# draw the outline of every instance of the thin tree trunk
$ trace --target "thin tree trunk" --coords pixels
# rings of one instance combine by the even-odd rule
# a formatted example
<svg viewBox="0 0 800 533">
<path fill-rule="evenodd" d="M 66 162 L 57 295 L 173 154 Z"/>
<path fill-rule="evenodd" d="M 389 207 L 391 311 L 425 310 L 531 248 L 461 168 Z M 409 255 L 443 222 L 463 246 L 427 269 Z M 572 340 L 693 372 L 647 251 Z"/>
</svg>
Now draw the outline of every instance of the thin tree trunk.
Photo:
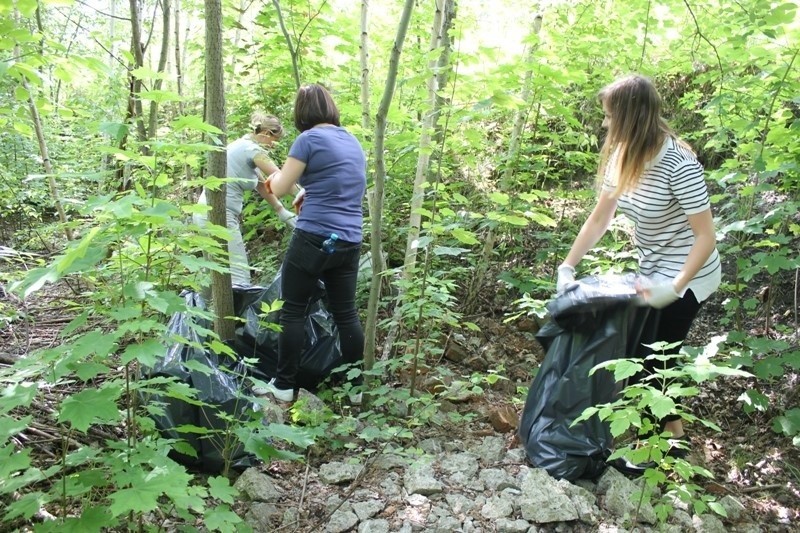
<svg viewBox="0 0 800 533">
<path fill-rule="evenodd" d="M 362 128 L 364 132 L 369 131 L 371 125 L 370 114 L 370 96 L 369 73 L 369 46 L 368 31 L 368 14 L 369 0 L 362 0 L 361 4 L 360 21 L 360 55 L 361 77 Z"/>
<path fill-rule="evenodd" d="M 206 122 L 220 129 L 222 133 L 220 141 L 225 147 L 226 139 L 225 99 L 223 74 L 222 33 L 222 15 L 221 0 L 205 0 L 206 44 L 205 55 L 206 91 Z M 229 317 L 233 317 L 233 298 L 230 272 L 222 273 L 212 270 L 212 296 L 215 313 L 215 331 L 222 341 L 234 338 L 235 323 Z M 225 206 L 226 188 L 224 185 L 216 191 L 208 189 L 206 193 L 211 210 L 209 218 L 210 223 L 226 227 L 226 211 Z M 226 152 L 222 150 L 209 152 L 206 176 L 226 177 Z M 227 245 L 223 241 L 222 248 L 227 250 Z"/>
<path fill-rule="evenodd" d="M 497 236 L 494 227 L 489 227 L 484 239 L 484 246 L 466 295 L 464 303 L 465 314 L 473 313 L 477 306 L 478 296 L 485 282 L 485 278 L 489 268 Z M 506 190 L 511 188 L 513 174 L 516 164 L 520 146 L 521 135 L 528 115 L 528 108 L 517 109 L 508 150 L 506 154 L 506 166 L 500 182 L 500 190 Z M 532 72 L 532 65 L 535 57 L 536 47 L 532 45 L 528 50 L 525 61 L 527 68 L 525 72 L 521 97 L 526 102 L 531 98 Z M 532 24 L 532 33 L 537 36 L 541 30 L 542 16 L 537 13 Z"/>
<path fill-rule="evenodd" d="M 60 199 L 59 193 L 53 172 L 46 141 L 45 141 L 41 119 L 33 94 L 26 78 L 23 76 L 21 80 L 22 85 L 28 95 L 28 99 L 29 109 L 39 147 L 43 165 L 52 198 L 58 213 L 59 219 L 64 226 L 65 235 L 68 241 L 75 239 L 71 229 L 67 224 L 68 221 Z M 15 56 L 20 57 L 19 46 L 15 50 Z"/>
<path fill-rule="evenodd" d="M 384 92 L 376 116 L 374 152 L 375 156 L 374 205 L 372 214 L 371 241 L 371 253 L 373 258 L 381 256 L 381 235 L 383 203 L 384 199 L 385 175 L 384 145 L 386 130 L 386 119 L 396 86 L 396 81 L 400 55 L 407 31 L 415 0 L 406 0 L 404 6 L 390 58 Z M 373 272 L 367 317 L 367 330 L 374 329 L 377 321 L 377 304 L 381 281 L 381 277 Z M 369 361 L 374 361 L 374 346 L 368 343 L 365 347 L 365 365 L 369 355 Z"/>
<path fill-rule="evenodd" d="M 159 73 L 165 72 L 169 51 L 169 41 L 171 22 L 171 9 L 170 0 L 161 0 L 163 13 L 162 22 L 162 39 L 157 71 Z M 155 138 L 157 129 L 158 103 L 156 100 L 152 100 L 150 104 L 148 127 L 148 138 Z M 156 91 L 161 89 L 162 81 L 161 77 L 156 77 L 153 87 Z"/>
<path fill-rule="evenodd" d="M 429 74 L 427 82 L 428 93 L 427 98 L 429 107 L 423 116 L 417 165 L 410 206 L 409 228 L 404 259 L 403 274 L 406 280 L 410 280 L 416 265 L 417 247 L 421 226 L 421 216 L 419 212 L 424 200 L 424 187 L 430 159 L 432 133 L 438 113 L 437 102 L 437 81 L 436 68 L 439 59 L 431 59 L 428 64 Z M 400 327 L 400 312 L 404 295 L 404 290 L 401 285 L 397 299 L 392 325 L 387 335 L 387 341 L 384 347 L 382 358 L 386 359 L 391 351 L 394 340 L 398 334 Z M 434 18 L 430 38 L 429 53 L 438 47 L 442 37 L 443 17 L 442 7 L 445 0 L 436 0 Z"/>
<path fill-rule="evenodd" d="M 440 44 L 441 50 L 436 68 L 437 88 L 441 91 L 447 84 L 451 70 L 450 59 L 452 44 L 450 37 L 450 31 L 456 16 L 456 5 L 455 0 L 445 0 L 443 11 L 444 18 L 442 23 L 441 38 Z M 434 144 L 437 145 L 441 144 L 441 127 L 438 121 L 438 117 L 441 110 L 445 103 L 445 99 L 437 93 L 434 120 Z"/>
<path fill-rule="evenodd" d="M 285 24 L 282 13 L 279 0 L 272 0 L 276 10 L 281 30 L 287 43 L 292 63 L 292 70 L 296 86 L 299 89 L 301 85 L 297 54 L 297 50 L 294 46 Z"/>
<path fill-rule="evenodd" d="M 180 0 L 175 0 L 175 19 L 174 30 L 175 44 L 174 49 L 176 77 L 176 89 L 179 97 L 178 102 L 179 115 L 184 115 L 184 103 L 182 98 L 183 94 L 183 77 L 181 55 L 180 24 L 180 18 L 181 14 L 180 9 Z"/>
<path fill-rule="evenodd" d="M 130 92 L 129 113 L 136 121 L 138 141 L 142 142 L 147 139 L 145 125 L 143 119 L 143 113 L 140 95 L 142 84 L 141 80 L 132 74 L 130 74 Z M 134 69 L 141 69 L 144 65 L 144 46 L 141 40 L 141 24 L 138 0 L 129 0 L 132 34 L 132 54 L 134 58 Z"/>
<path fill-rule="evenodd" d="M 410 279 L 416 266 L 417 248 L 421 225 L 421 215 L 418 210 L 423 206 L 424 194 L 424 188 L 430 160 L 431 144 L 431 133 L 434 126 L 437 84 L 437 77 L 435 71 L 438 59 L 430 59 L 428 65 L 429 73 L 427 83 L 428 92 L 427 97 L 428 108 L 423 117 L 419 147 L 419 151 L 410 206 L 410 217 L 404 264 L 404 275 L 406 279 Z M 439 46 L 442 24 L 442 5 L 444 0 L 436 0 L 434 18 L 430 39 L 429 52 L 433 52 Z M 399 298 L 402 299 L 402 291 Z"/>
</svg>

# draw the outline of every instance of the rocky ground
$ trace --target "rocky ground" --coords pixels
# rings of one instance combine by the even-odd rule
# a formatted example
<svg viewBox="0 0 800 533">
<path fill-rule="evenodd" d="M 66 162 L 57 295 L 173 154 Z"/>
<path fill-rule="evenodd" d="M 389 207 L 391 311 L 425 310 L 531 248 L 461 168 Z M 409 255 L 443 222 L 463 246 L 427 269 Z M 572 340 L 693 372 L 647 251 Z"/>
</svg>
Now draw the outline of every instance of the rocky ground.
<svg viewBox="0 0 800 533">
<path fill-rule="evenodd" d="M 640 500 L 641 481 L 631 480 L 609 467 L 599 479 L 575 482 L 557 481 L 529 464 L 514 435 L 532 372 L 545 356 L 534 337 L 538 325 L 530 319 L 504 324 L 500 318 L 478 318 L 481 332 L 470 338 L 452 336 L 440 366 L 447 367 L 449 376 L 462 377 L 502 366 L 504 377 L 478 394 L 473 390 L 441 402 L 440 410 L 460 414 L 459 424 L 441 420 L 408 428 L 411 436 L 383 446 L 354 439 L 342 448 L 323 447 L 307 450 L 305 461 L 274 461 L 247 469 L 235 481 L 242 494 L 235 509 L 256 531 L 356 532 L 423 531 L 649 531 L 795 531 L 800 520 L 800 455 L 796 446 L 771 430 L 771 419 L 786 405 L 797 405 L 796 375 L 788 373 L 773 383 L 759 384 L 775 405 L 769 411 L 744 414 L 740 396 L 756 382 L 742 378 L 721 380 L 706 385 L 690 406 L 693 412 L 721 427 L 720 433 L 700 425 L 690 427 L 693 450 L 689 460 L 713 472 L 714 480 L 698 479 L 700 486 L 726 508 L 727 517 L 697 512 L 678 501 L 674 502 L 675 511 L 666 523 L 658 523 L 653 506 Z M 24 304 L 4 293 L 2 303 L 19 308 L 21 318 L 6 325 L 0 333 L 5 347 L 2 364 L 58 341 L 58 331 L 69 321 L 61 293 L 48 289 Z M 713 301 L 700 317 L 688 341 L 702 347 L 721 329 Z M 363 407 L 333 406 L 356 421 L 371 411 L 369 394 Z M 268 418 L 273 421 L 290 420 L 284 405 L 268 406 Z M 426 376 L 421 387 L 432 390 L 456 378 Z M 303 392 L 308 406 L 326 407 L 318 397 Z"/>
</svg>

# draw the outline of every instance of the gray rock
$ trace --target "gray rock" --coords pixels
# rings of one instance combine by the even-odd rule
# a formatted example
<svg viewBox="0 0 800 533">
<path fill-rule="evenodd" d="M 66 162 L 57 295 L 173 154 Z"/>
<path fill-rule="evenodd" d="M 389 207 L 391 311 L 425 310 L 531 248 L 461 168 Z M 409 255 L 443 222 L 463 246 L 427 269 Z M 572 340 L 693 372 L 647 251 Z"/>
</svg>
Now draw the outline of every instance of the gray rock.
<svg viewBox="0 0 800 533">
<path fill-rule="evenodd" d="M 450 515 L 446 516 L 439 517 L 433 525 L 432 531 L 436 533 L 451 533 L 455 531 L 459 531 L 462 526 L 462 521 Z"/>
<path fill-rule="evenodd" d="M 283 515 L 281 511 L 272 503 L 256 502 L 251 505 L 243 520 L 257 533 L 274 531 L 282 523 Z"/>
<path fill-rule="evenodd" d="M 445 499 L 453 513 L 457 514 L 468 513 L 476 506 L 475 500 L 467 497 L 459 493 L 449 493 L 445 495 Z"/>
<path fill-rule="evenodd" d="M 320 480 L 325 483 L 334 485 L 339 484 L 348 483 L 356 479 L 363 466 L 336 462 L 332 462 L 321 465 L 319 472 Z"/>
<path fill-rule="evenodd" d="M 506 454 L 506 445 L 503 437 L 493 436 L 486 436 L 477 448 L 472 451 L 475 456 L 479 457 L 482 464 L 486 465 L 500 462 Z"/>
<path fill-rule="evenodd" d="M 248 468 L 239 477 L 233 486 L 248 499 L 252 501 L 263 502 L 273 502 L 278 501 L 282 493 L 274 484 L 269 476 L 260 472 L 257 468 Z"/>
<path fill-rule="evenodd" d="M 371 518 L 383 510 L 385 506 L 384 502 L 377 500 L 370 500 L 366 501 L 354 503 L 353 502 L 352 507 L 359 520 L 363 521 Z"/>
<path fill-rule="evenodd" d="M 444 452 L 444 445 L 442 441 L 438 439 L 431 438 L 419 442 L 417 446 L 425 452 L 426 454 L 434 456 Z"/>
<path fill-rule="evenodd" d="M 500 492 L 507 488 L 520 488 L 519 484 L 509 473 L 502 469 L 488 468 L 480 471 L 479 478 L 484 484 L 487 489 Z"/>
<path fill-rule="evenodd" d="M 580 520 L 585 523 L 592 524 L 597 523 L 600 511 L 596 504 L 597 498 L 594 494 L 583 488 L 573 484 L 565 480 L 559 480 L 558 483 L 564 492 L 570 499 L 574 505 Z"/>
<path fill-rule="evenodd" d="M 508 498 L 503 496 L 491 496 L 483 506 L 481 510 L 481 515 L 488 520 L 496 520 L 500 518 L 507 518 L 513 514 L 514 508 L 512 501 Z"/>
<path fill-rule="evenodd" d="M 729 520 L 735 522 L 741 518 L 742 513 L 746 510 L 743 504 L 737 499 L 729 495 L 727 495 L 719 500 L 719 504 L 723 507 Z"/>
<path fill-rule="evenodd" d="M 628 518 L 633 519 L 635 515 L 639 521 L 650 524 L 656 523 L 657 519 L 648 494 L 642 495 L 642 490 L 629 480 L 623 476 L 620 480 L 619 477 L 609 484 L 605 492 L 604 507 L 612 514 L 621 518 Z"/>
<path fill-rule="evenodd" d="M 358 528 L 358 533 L 390 533 L 390 524 L 388 520 L 382 519 L 374 519 L 372 520 L 368 520 L 361 523 Z"/>
<path fill-rule="evenodd" d="M 498 533 L 526 533 L 531 527 L 530 523 L 521 519 L 514 520 L 505 518 L 501 518 L 496 521 L 495 526 Z"/>
<path fill-rule="evenodd" d="M 355 527 L 358 522 L 358 517 L 351 511 L 347 511 L 340 508 L 339 510 L 335 511 L 326 524 L 325 531 L 331 533 L 342 533 L 348 531 L 354 527 Z"/>
<path fill-rule="evenodd" d="M 395 472 L 388 472 L 380 484 L 381 493 L 386 497 L 391 498 L 399 497 L 402 489 L 401 484 L 401 475 Z"/>
<path fill-rule="evenodd" d="M 453 455 L 448 455 L 441 460 L 441 466 L 442 470 L 450 474 L 461 473 L 468 477 L 475 475 L 478 471 L 479 466 L 477 457 L 470 453 L 458 453 Z"/>
<path fill-rule="evenodd" d="M 523 519 L 536 523 L 565 522 L 578 519 L 578 513 L 573 503 L 556 481 L 544 469 L 532 469 L 527 472 L 521 487 L 522 495 L 519 500 L 521 514 Z"/>
<path fill-rule="evenodd" d="M 527 460 L 527 456 L 525 450 L 522 448 L 513 448 L 508 450 L 502 460 L 503 463 L 508 464 L 524 464 Z"/>
<path fill-rule="evenodd" d="M 431 457 L 422 458 L 414 463 L 406 470 L 404 478 L 404 487 L 409 494 L 418 494 L 426 496 L 441 493 L 443 489 L 442 484 L 434 477 L 432 465 L 433 461 Z"/>
<path fill-rule="evenodd" d="M 673 523 L 683 531 L 690 531 L 694 529 L 692 518 L 690 514 L 685 511 L 679 510 L 674 510 L 670 517 L 670 523 Z"/>
<path fill-rule="evenodd" d="M 695 530 L 700 533 L 725 533 L 728 531 L 720 519 L 713 515 L 709 514 L 704 514 L 700 515 L 693 515 L 692 520 Z"/>
</svg>

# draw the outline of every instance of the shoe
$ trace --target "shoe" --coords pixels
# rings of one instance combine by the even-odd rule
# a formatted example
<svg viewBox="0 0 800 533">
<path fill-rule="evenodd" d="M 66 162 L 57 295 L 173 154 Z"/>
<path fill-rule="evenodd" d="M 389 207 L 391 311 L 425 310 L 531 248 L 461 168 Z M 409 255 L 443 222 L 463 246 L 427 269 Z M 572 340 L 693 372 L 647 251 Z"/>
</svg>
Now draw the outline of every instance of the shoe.
<svg viewBox="0 0 800 533">
<path fill-rule="evenodd" d="M 666 455 L 676 459 L 686 459 L 689 453 L 691 446 L 691 442 L 685 434 L 681 437 L 669 438 L 668 440 L 670 447 L 666 453 Z"/>
<path fill-rule="evenodd" d="M 363 393 L 361 392 L 357 392 L 359 393 L 351 394 L 349 396 L 349 400 L 352 405 L 356 406 L 360 406 L 362 403 L 363 397 Z"/>
<path fill-rule="evenodd" d="M 274 384 L 276 378 L 272 378 L 264 387 L 257 386 L 252 389 L 254 395 L 259 396 L 265 396 L 270 394 L 277 400 L 284 402 L 291 402 L 294 398 L 294 389 L 279 389 Z"/>
<path fill-rule="evenodd" d="M 656 463 L 651 461 L 649 462 L 638 464 L 633 463 L 624 457 L 620 457 L 606 462 L 624 475 L 631 477 L 641 477 L 647 469 L 657 467 Z"/>
</svg>

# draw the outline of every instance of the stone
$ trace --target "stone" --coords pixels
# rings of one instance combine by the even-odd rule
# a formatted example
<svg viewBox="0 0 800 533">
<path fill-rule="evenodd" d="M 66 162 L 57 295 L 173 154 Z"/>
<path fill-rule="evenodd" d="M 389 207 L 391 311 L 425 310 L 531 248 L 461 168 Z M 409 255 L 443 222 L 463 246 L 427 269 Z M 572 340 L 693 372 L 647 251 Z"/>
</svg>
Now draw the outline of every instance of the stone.
<svg viewBox="0 0 800 533">
<path fill-rule="evenodd" d="M 374 519 L 365 521 L 359 524 L 358 533 L 390 533 L 390 524 L 388 520 L 382 519 Z"/>
<path fill-rule="evenodd" d="M 256 468 L 248 468 L 239 477 L 234 484 L 234 487 L 249 500 L 259 502 L 274 502 L 280 499 L 282 493 L 275 485 L 270 477 L 260 471 Z"/>
<path fill-rule="evenodd" d="M 359 520 L 363 521 L 371 518 L 382 511 L 385 506 L 385 502 L 378 500 L 368 500 L 368 501 L 352 503 L 352 507 Z"/>
<path fill-rule="evenodd" d="M 363 466 L 336 462 L 322 464 L 319 470 L 320 480 L 326 484 L 337 485 L 354 481 L 362 469 Z"/>
<path fill-rule="evenodd" d="M 489 416 L 489 421 L 496 432 L 505 433 L 515 430 L 519 425 L 519 417 L 515 408 L 507 404 L 502 404 L 504 405 L 490 407 Z"/>
</svg>

